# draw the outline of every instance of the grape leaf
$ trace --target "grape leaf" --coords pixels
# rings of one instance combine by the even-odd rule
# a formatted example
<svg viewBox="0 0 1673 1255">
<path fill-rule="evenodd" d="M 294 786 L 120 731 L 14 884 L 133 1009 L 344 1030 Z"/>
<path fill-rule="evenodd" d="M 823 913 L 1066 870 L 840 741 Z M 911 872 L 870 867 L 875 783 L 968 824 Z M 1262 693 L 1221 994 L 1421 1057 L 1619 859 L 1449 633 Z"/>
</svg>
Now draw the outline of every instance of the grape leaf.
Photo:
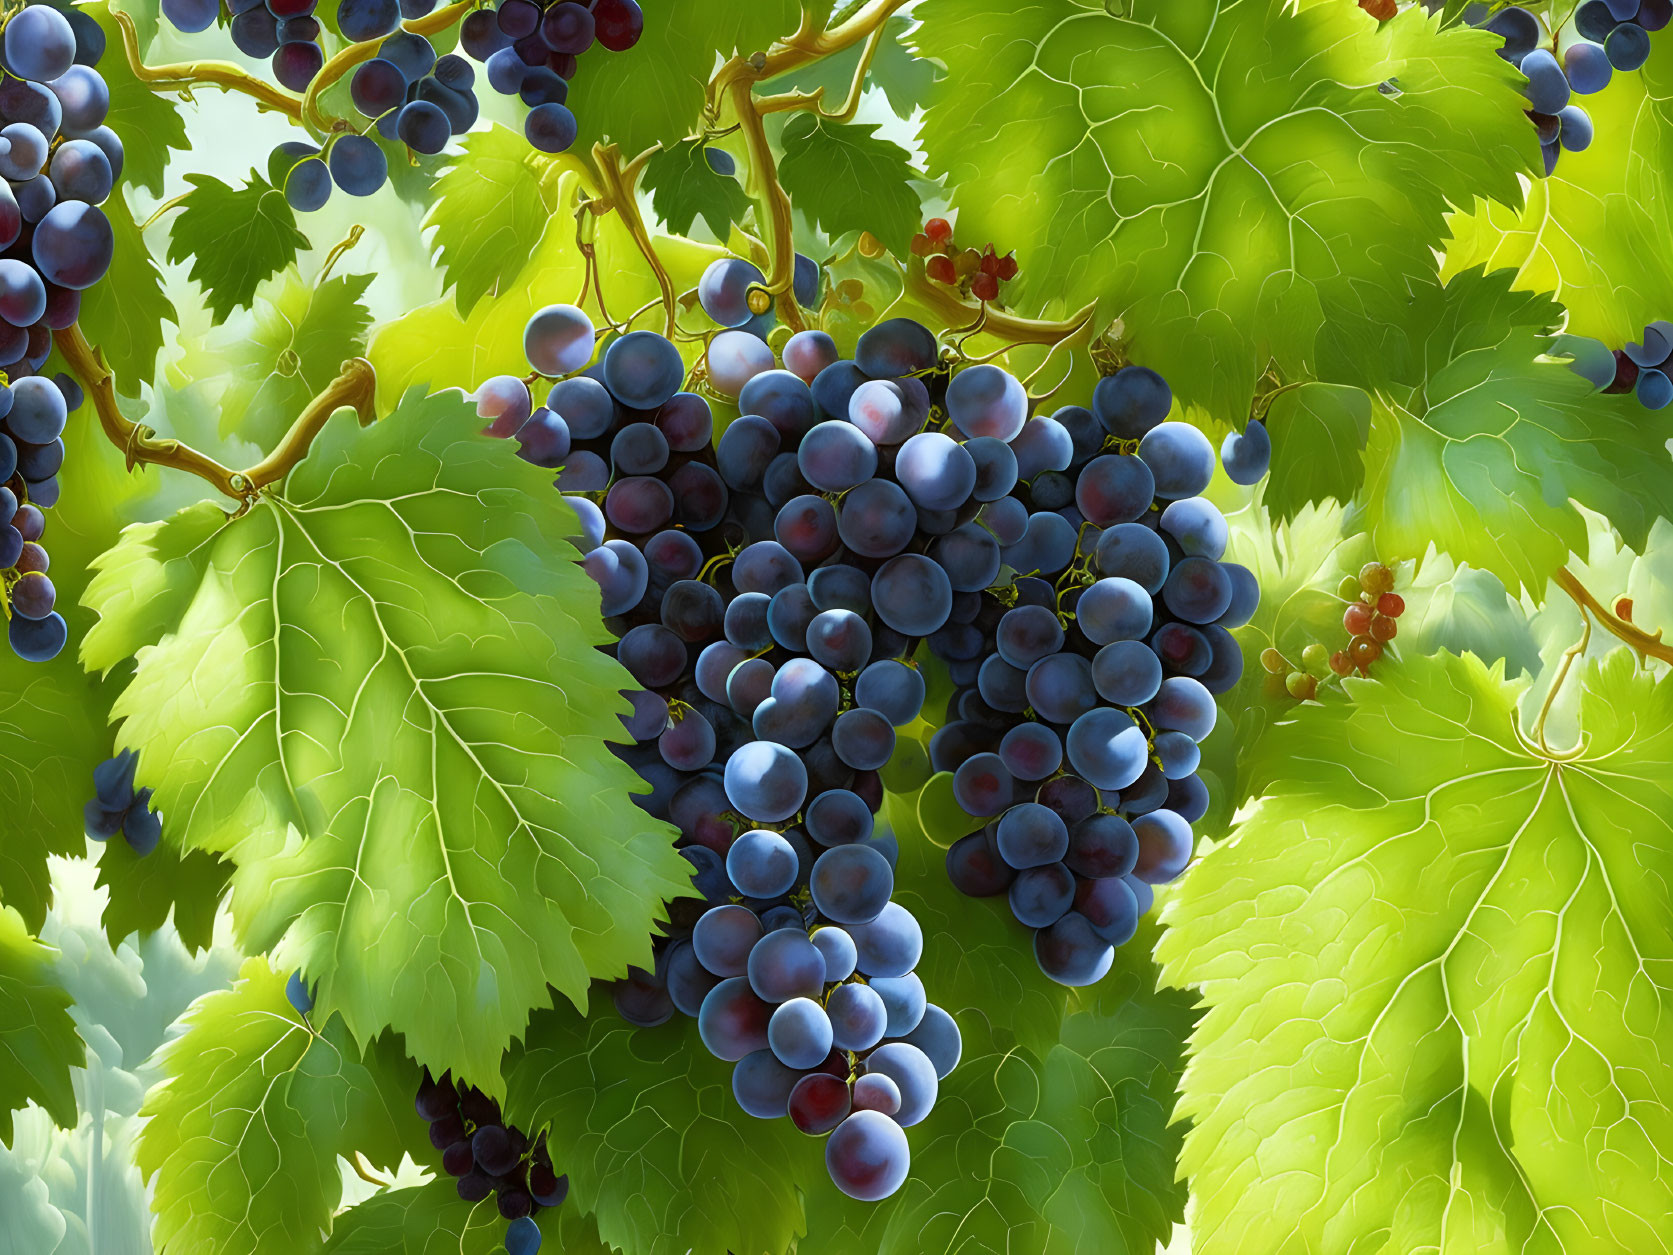
<svg viewBox="0 0 1673 1255">
<path fill-rule="evenodd" d="M 1432 549 L 1422 560 L 1412 584 L 1401 589 L 1407 608 L 1400 621 L 1400 642 L 1419 655 L 1445 651 L 1456 654 L 1469 652 L 1489 663 L 1504 659 L 1506 675 L 1513 679 L 1522 674 L 1536 675 L 1541 669 L 1540 650 L 1523 607 L 1511 599 L 1502 581 L 1492 573 L 1458 565 Z"/>
<path fill-rule="evenodd" d="M 181 364 L 185 375 L 201 380 L 220 375 L 226 381 L 217 401 L 221 436 L 237 434 L 265 448 L 274 446 L 306 404 L 336 377 L 345 359 L 363 354 L 371 317 L 362 299 L 372 278 L 370 274 L 342 275 L 317 284 L 305 283 L 293 268 L 282 273 L 253 304 L 254 326 L 240 325 L 237 334 L 221 333 L 204 349 L 188 352 Z"/>
<path fill-rule="evenodd" d="M 1363 455 L 1370 430 L 1371 400 L 1362 389 L 1333 384 L 1309 382 L 1275 396 L 1267 417 L 1274 450 L 1264 500 L 1273 515 L 1288 522 L 1303 506 L 1329 500 L 1351 502 L 1366 476 Z"/>
<path fill-rule="evenodd" d="M 1194 1189 L 1193 1248 L 1200 1255 L 1269 1250 L 1469 1250 L 1483 1253 L 1654 1248 L 1673 1227 L 1673 1192 L 1657 1151 L 1673 1138 L 1673 1030 L 1663 1012 L 1673 980 L 1673 682 L 1652 680 L 1623 649 L 1586 674 L 1582 721 L 1587 740 L 1577 757 L 1560 762 L 1531 749 L 1512 732 L 1518 685 L 1470 656 L 1412 659 L 1380 682 L 1350 681 L 1346 697 L 1307 708 L 1263 744 L 1261 772 L 1270 791 L 1227 842 L 1205 856 L 1168 900 L 1159 952 L 1168 979 L 1195 987 L 1207 1009 L 1193 1042 L 1179 1110 L 1192 1121 L 1182 1162 Z"/>
<path fill-rule="evenodd" d="M 1518 203 L 1517 172 L 1531 170 L 1538 151 L 1522 111 L 1518 73 L 1492 54 L 1498 37 L 1472 29 L 1446 29 L 1415 5 L 1381 26 L 1352 4 L 1297 8 L 1281 0 L 1227 0 L 1211 6 L 1147 0 L 1107 7 L 1073 0 L 1027 0 L 997 9 L 983 0 L 928 0 L 916 8 L 912 47 L 948 70 L 930 89 L 920 135 L 932 176 L 945 176 L 961 234 L 1017 251 L 1022 268 L 1008 299 L 1039 306 L 1097 301 L 1102 315 L 1123 315 L 1132 357 L 1166 374 L 1179 396 L 1219 413 L 1242 413 L 1271 358 L 1286 378 L 1314 377 L 1315 340 L 1324 326 L 1367 359 L 1385 324 L 1405 317 L 1407 284 L 1434 274 L 1445 209 L 1478 194 Z M 1398 79 L 1398 96 L 1377 90 L 1388 79 Z"/>
<path fill-rule="evenodd" d="M 435 229 L 433 240 L 447 283 L 455 288 L 458 308 L 466 314 L 485 293 L 499 293 L 528 259 L 530 241 L 538 238 L 555 205 L 548 203 L 525 136 L 496 124 L 462 139 L 464 154 L 439 176 L 425 225 Z"/>
<path fill-rule="evenodd" d="M 114 839 L 104 844 L 98 855 L 98 886 L 110 893 L 102 918 L 107 939 L 114 948 L 132 934 L 149 935 L 170 921 L 183 944 L 195 953 L 212 944 L 216 913 L 227 887 L 231 868 L 214 856 L 198 851 L 182 852 L 165 843 L 141 857 L 126 840 Z M 91 796 L 91 784 L 83 783 L 81 790 Z"/>
<path fill-rule="evenodd" d="M 153 379 L 157 356 L 164 344 L 163 323 L 178 323 L 178 313 L 165 291 L 161 272 L 149 252 L 125 198 L 118 192 L 101 206 L 113 229 L 116 245 L 110 271 L 102 281 L 83 293 L 77 322 L 86 337 L 102 351 L 114 374 L 113 385 L 124 395 L 138 397 L 142 385 Z"/>
<path fill-rule="evenodd" d="M 207 174 L 188 174 L 183 177 L 192 188 L 172 224 L 167 259 L 175 264 L 191 259 L 189 278 L 200 286 L 217 321 L 224 320 L 233 310 L 249 305 L 259 284 L 295 262 L 298 250 L 310 247 L 308 239 L 296 228 L 295 217 L 282 192 L 272 187 L 252 169 L 248 183 L 237 189 Z"/>
<path fill-rule="evenodd" d="M 1366 463 L 1373 468 L 1365 489 L 1365 522 L 1382 554 L 1420 555 L 1431 541 L 1458 561 L 1494 573 L 1512 590 L 1542 590 L 1549 574 L 1586 541 L 1586 526 L 1570 499 L 1607 515 L 1631 547 L 1642 552 L 1650 524 L 1673 494 L 1673 465 L 1661 430 L 1631 396 L 1594 395 L 1592 386 L 1559 361 L 1541 357 L 1562 311 L 1546 297 L 1511 291 L 1511 273 L 1470 271 L 1418 296 L 1414 324 L 1430 328 L 1410 365 L 1395 365 L 1397 383 L 1378 407 Z"/>
<path fill-rule="evenodd" d="M 902 256 L 920 223 L 920 201 L 909 181 L 920 174 L 911 167 L 908 151 L 876 136 L 877 125 L 833 124 L 811 113 L 798 112 L 786 124 L 782 133 L 784 155 L 779 168 L 780 182 L 794 203 L 833 238 L 850 231 L 868 230 Z"/>
<path fill-rule="evenodd" d="M 55 952 L 32 937 L 17 911 L 0 906 L 0 1144 L 13 1141 L 13 1111 L 32 1101 L 42 1107 L 60 1127 L 75 1128 L 78 1108 L 69 1069 L 81 1066 L 86 1052 L 69 1013 L 71 998 L 57 983 L 53 967 Z"/>
<path fill-rule="evenodd" d="M 395 1136 L 379 1126 L 390 1119 L 368 1071 L 348 1044 L 339 1021 L 316 1033 L 288 1004 L 284 991 L 287 978 L 258 957 L 245 961 L 233 988 L 204 996 L 184 1017 L 185 1033 L 167 1043 L 156 1057 L 166 1079 L 148 1095 L 141 1113 L 149 1118 L 139 1136 L 135 1159 L 154 1190 L 155 1245 L 181 1255 L 253 1255 L 263 1251 L 316 1249 L 342 1194 L 336 1156 L 349 1155 L 368 1139 Z"/>
<path fill-rule="evenodd" d="M 1568 308 L 1568 331 L 1601 339 L 1614 348 L 1640 338 L 1644 325 L 1673 309 L 1673 256 L 1665 245 L 1673 235 L 1673 205 L 1668 196 L 1668 171 L 1673 168 L 1673 67 L 1666 56 L 1654 56 L 1636 73 L 1615 73 L 1607 88 L 1579 102 L 1592 117 L 1600 141 L 1581 153 L 1564 152 L 1553 176 L 1534 180 L 1521 207 L 1481 201 L 1452 217 L 1443 272 L 1448 277 L 1476 266 L 1514 269 L 1516 288 L 1551 294 Z"/>
<path fill-rule="evenodd" d="M 643 0 L 644 34 L 630 50 L 593 57 L 571 85 L 567 103 L 580 123 L 574 151 L 587 151 L 600 140 L 616 142 L 627 155 L 690 133 L 699 125 L 706 85 L 717 58 L 765 50 L 777 39 L 797 31 L 804 6 L 795 0 L 764 0 L 747 4 L 693 4 L 686 0 Z M 807 5 L 814 20 L 830 10 L 829 0 Z"/>
<path fill-rule="evenodd" d="M 96 20 L 107 37 L 107 55 L 100 60 L 97 70 L 108 86 L 110 105 L 104 122 L 120 137 L 123 150 L 123 166 L 120 182 L 142 188 L 157 198 L 164 193 L 164 173 L 172 151 L 186 151 L 191 147 L 176 96 L 155 91 L 137 79 L 122 52 L 122 39 L 108 4 L 99 0 L 94 3 L 80 3 L 75 6 Z M 125 0 L 121 7 L 135 15 L 139 38 L 146 41 L 160 26 L 158 9 L 152 4 L 148 12 Z M 123 242 L 120 235 L 117 242 L 119 257 Z"/>
<path fill-rule="evenodd" d="M 928 60 L 911 55 L 904 42 L 911 20 L 897 15 L 888 19 L 867 75 L 867 86 L 881 89 L 895 114 L 908 118 L 924 101 L 928 90 L 935 77 L 935 65 Z M 823 108 L 834 111 L 842 106 L 857 71 L 864 44 L 862 40 L 839 52 L 820 58 L 763 86 L 763 90 L 774 94 L 791 90 L 809 92 L 824 88 Z"/>
<path fill-rule="evenodd" d="M 732 224 L 741 221 L 750 208 L 750 201 L 734 176 L 720 175 L 709 165 L 703 140 L 695 139 L 681 142 L 656 154 L 647 162 L 642 180 L 643 188 L 650 193 L 656 214 L 675 234 L 688 234 L 695 219 L 701 216 L 715 236 L 722 240 L 728 239 Z"/>
<path fill-rule="evenodd" d="M 544 472 L 519 460 L 510 445 L 479 434 L 474 412 L 455 395 L 412 396 L 365 432 L 343 417 L 328 426 L 282 488 L 230 522 L 208 505 L 126 534 L 87 596 L 106 619 L 86 642 L 90 667 L 138 647 L 137 673 L 115 704 L 123 743 L 140 751 L 140 780 L 156 787 L 167 841 L 232 859 L 234 917 L 250 949 L 267 950 L 288 934 L 286 951 L 317 985 L 321 1016 L 339 1010 L 362 1043 L 391 1025 L 423 1064 L 494 1086 L 502 1050 L 555 988 L 584 1006 L 589 978 L 649 960 L 649 933 L 667 899 L 689 891 L 690 867 L 671 847 L 669 828 L 643 816 L 628 794 L 643 785 L 600 739 L 626 707 L 627 672 L 593 647 L 606 641 L 594 585 L 574 561 L 574 518 Z"/>
<path fill-rule="evenodd" d="M 493 1255 L 502 1251 L 506 1226 L 492 1198 L 473 1205 L 460 1200 L 452 1179 L 444 1176 L 425 1185 L 383 1191 L 339 1216 L 324 1249 L 325 1255 Z"/>
<path fill-rule="evenodd" d="M 785 1251 L 803 1228 L 800 1194 L 818 1159 L 819 1146 L 786 1120 L 759 1121 L 741 1111 L 730 1089 L 732 1065 L 714 1058 L 700 1042 L 694 1020 L 681 1016 L 656 1029 L 635 1029 L 619 1017 L 601 992 L 598 1011 L 584 1019 L 567 1007 L 535 1013 L 521 1051 L 508 1063 L 506 1116 L 528 1132 L 546 1128 L 553 1161 L 569 1174 L 573 1186 L 569 1204 L 593 1212 L 603 1241 L 637 1255 L 685 1255 L 689 1251 Z"/>
</svg>

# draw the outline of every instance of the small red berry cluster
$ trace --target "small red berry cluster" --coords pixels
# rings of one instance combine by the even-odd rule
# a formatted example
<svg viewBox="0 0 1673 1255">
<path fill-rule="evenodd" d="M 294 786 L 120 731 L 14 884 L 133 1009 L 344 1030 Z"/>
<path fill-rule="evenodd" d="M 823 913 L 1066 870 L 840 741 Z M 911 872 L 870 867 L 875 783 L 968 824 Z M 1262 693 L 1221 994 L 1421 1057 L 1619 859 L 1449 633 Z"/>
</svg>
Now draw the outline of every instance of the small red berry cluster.
<svg viewBox="0 0 1673 1255">
<path fill-rule="evenodd" d="M 1019 268 L 1013 252 L 1000 257 L 991 243 L 981 250 L 971 248 L 959 249 L 954 242 L 952 225 L 945 218 L 934 218 L 927 222 L 923 231 L 914 236 L 911 247 L 914 255 L 926 258 L 925 271 L 930 279 L 958 289 L 963 294 L 982 301 L 998 299 L 1000 284 L 1015 277 Z"/>
<path fill-rule="evenodd" d="M 1325 665 L 1335 676 L 1344 677 L 1355 672 L 1367 677 L 1371 664 L 1381 657 L 1386 644 L 1398 634 L 1398 619 L 1405 611 L 1405 600 L 1393 591 L 1395 572 L 1382 562 L 1371 562 L 1362 567 L 1357 576 L 1344 577 L 1337 594 L 1347 603 L 1342 622 L 1351 639 L 1344 648 L 1328 653 L 1325 645 L 1312 643 L 1302 653 L 1302 667 L 1293 667 L 1278 649 L 1268 648 L 1260 655 L 1264 670 L 1292 696 L 1299 700 L 1314 699 Z"/>
<path fill-rule="evenodd" d="M 1389 20 L 1394 17 L 1397 10 L 1396 0 L 1358 0 L 1359 6 L 1369 14 L 1381 22 Z"/>
</svg>

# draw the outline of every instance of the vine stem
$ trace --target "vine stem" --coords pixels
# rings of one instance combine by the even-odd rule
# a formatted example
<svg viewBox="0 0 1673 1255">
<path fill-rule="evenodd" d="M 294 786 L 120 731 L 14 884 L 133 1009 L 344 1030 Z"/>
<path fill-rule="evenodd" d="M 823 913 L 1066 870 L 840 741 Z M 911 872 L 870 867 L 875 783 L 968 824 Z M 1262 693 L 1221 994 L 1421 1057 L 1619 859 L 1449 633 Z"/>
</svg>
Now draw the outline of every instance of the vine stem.
<svg viewBox="0 0 1673 1255">
<path fill-rule="evenodd" d="M 595 213 L 614 208 L 652 270 L 659 286 L 665 313 L 665 336 L 672 340 L 676 333 L 676 293 L 671 279 L 655 251 L 652 240 L 637 203 L 636 184 L 645 164 L 661 145 L 654 145 L 624 165 L 620 162 L 620 151 L 616 145 L 596 144 L 592 152 L 604 204 L 597 206 Z"/>
<path fill-rule="evenodd" d="M 303 117 L 303 98 L 268 83 L 232 63 L 223 61 L 201 61 L 149 66 L 142 61 L 135 24 L 128 13 L 115 8 L 113 16 L 119 28 L 126 58 L 133 73 L 140 82 L 162 91 L 175 90 L 187 92 L 195 85 L 215 86 L 251 96 L 263 107 L 282 113 L 299 123 Z"/>
<path fill-rule="evenodd" d="M 979 319 L 979 332 L 1023 344 L 1053 345 L 1089 327 L 1096 311 L 1096 302 L 1091 302 L 1065 320 L 1044 320 L 1024 318 L 996 309 L 988 303 L 973 304 L 966 302 L 950 289 L 901 267 L 905 282 L 913 297 L 952 324 L 963 324 L 964 320 Z"/>
<path fill-rule="evenodd" d="M 1592 620 L 1583 613 L 1583 631 L 1580 640 L 1565 650 L 1559 668 L 1543 701 L 1532 728 L 1532 738 L 1537 741 L 1541 749 L 1549 753 L 1549 747 L 1545 735 L 1545 725 L 1556 698 L 1567 678 L 1575 659 L 1583 654 L 1589 642 L 1592 629 Z"/>
<path fill-rule="evenodd" d="M 748 80 L 737 79 L 727 87 L 727 97 L 737 116 L 749 152 L 751 176 L 768 230 L 769 273 L 760 288 L 775 299 L 779 314 L 794 333 L 805 330 L 805 323 L 793 297 L 794 267 L 791 204 L 778 179 L 777 164 L 765 132 L 763 118 Z"/>
<path fill-rule="evenodd" d="M 228 497 L 247 503 L 263 488 L 282 479 L 303 458 L 329 417 L 339 408 L 352 405 L 364 426 L 376 417 L 372 408 L 376 377 L 371 363 L 362 357 L 345 362 L 338 377 L 309 403 L 271 453 L 245 471 L 235 471 L 187 444 L 173 439 L 158 439 L 151 428 L 129 421 L 117 408 L 111 372 L 101 353 L 74 324 L 53 334 L 56 347 L 92 396 L 102 430 L 111 443 L 124 452 L 130 468 L 144 463 L 170 467 L 196 475 Z"/>
<path fill-rule="evenodd" d="M 750 83 L 768 80 L 845 49 L 866 38 L 906 4 L 908 0 L 870 0 L 844 21 L 826 29 L 815 29 L 810 10 L 804 10 L 802 25 L 795 34 L 776 43 L 764 54 L 732 58 L 719 68 L 710 82 L 708 96 L 711 113 L 733 83 L 741 80 Z"/>
<path fill-rule="evenodd" d="M 1552 581 L 1565 591 L 1583 610 L 1594 616 L 1602 627 L 1630 646 L 1642 656 L 1652 657 L 1665 662 L 1673 663 L 1673 647 L 1662 642 L 1662 630 L 1658 628 L 1653 634 L 1647 633 L 1632 623 L 1612 613 L 1593 595 L 1565 565 L 1552 576 Z"/>
<path fill-rule="evenodd" d="M 355 66 L 376 56 L 384 38 L 380 38 L 347 45 L 328 60 L 310 83 L 300 102 L 300 119 L 323 135 L 356 129 L 350 121 L 326 113 L 320 106 L 319 97 Z M 460 20 L 476 6 L 478 0 L 457 0 L 420 18 L 403 21 L 400 26 L 407 32 L 428 36 L 444 30 Z"/>
<path fill-rule="evenodd" d="M 806 109 L 816 111 L 821 118 L 837 122 L 849 122 L 856 114 L 862 97 L 865 81 L 877 51 L 887 31 L 886 21 L 880 21 L 869 34 L 843 105 L 836 113 L 824 109 L 825 86 L 819 86 L 810 93 L 795 91 L 762 98 L 757 103 L 758 113 L 765 114 L 787 110 Z"/>
</svg>

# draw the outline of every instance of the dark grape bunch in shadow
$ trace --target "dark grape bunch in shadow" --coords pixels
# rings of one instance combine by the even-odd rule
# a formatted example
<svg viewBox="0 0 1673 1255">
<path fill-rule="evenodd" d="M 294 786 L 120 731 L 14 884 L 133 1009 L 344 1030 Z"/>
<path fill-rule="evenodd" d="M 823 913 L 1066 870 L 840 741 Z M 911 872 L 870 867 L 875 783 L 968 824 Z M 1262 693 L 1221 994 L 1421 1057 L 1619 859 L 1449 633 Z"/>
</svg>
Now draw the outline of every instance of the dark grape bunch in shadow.
<svg viewBox="0 0 1673 1255">
<path fill-rule="evenodd" d="M 569 1191 L 568 1176 L 557 1174 L 543 1135 L 533 1139 L 505 1121 L 498 1103 L 476 1088 L 454 1080 L 449 1072 L 437 1080 L 426 1069 L 415 1100 L 416 1112 L 428 1122 L 431 1145 L 441 1153 L 442 1168 L 456 1180 L 459 1197 L 474 1204 L 494 1195 L 501 1216 L 510 1222 L 504 1243 L 510 1255 L 533 1255 L 542 1242 L 536 1218 L 542 1210 L 562 1205 Z"/>
<path fill-rule="evenodd" d="M 84 824 L 87 835 L 100 842 L 110 840 L 120 833 L 138 855 L 144 856 L 152 852 L 159 843 L 162 831 L 162 817 L 151 808 L 152 789 L 146 788 L 136 789 L 137 752 L 123 749 L 116 757 L 103 761 L 93 772 L 94 796 L 84 807 Z"/>
<path fill-rule="evenodd" d="M 1574 352 L 1571 367 L 1596 387 L 1609 394 L 1633 393 L 1641 405 L 1650 410 L 1660 410 L 1673 403 L 1673 321 L 1659 319 L 1645 327 L 1640 339 L 1612 351 L 1597 341 L 1576 342 L 1576 338 L 1569 336 L 1569 351 Z"/>
<path fill-rule="evenodd" d="M 12 12 L 0 36 L 5 66 L 0 82 L 0 368 L 7 382 L 0 384 L 0 601 L 11 649 L 24 661 L 41 662 L 57 656 L 67 641 L 67 625 L 58 611 L 47 549 L 45 511 L 57 503 L 65 454 L 63 436 L 68 417 L 85 400 L 80 385 L 67 374 L 38 375 L 52 349 L 52 333 L 72 326 L 79 314 L 81 294 L 105 276 L 113 258 L 114 234 L 100 206 L 113 192 L 123 166 L 123 144 L 105 123 L 110 101 L 108 86 L 96 68 L 106 45 L 101 28 L 84 13 L 37 4 Z"/>
<path fill-rule="evenodd" d="M 495 8 L 481 8 L 464 18 L 459 46 L 484 65 L 489 85 L 502 95 L 517 96 L 529 109 L 524 128 L 527 139 L 538 150 L 550 153 L 566 151 L 577 137 L 577 122 L 567 103 L 569 85 L 579 71 L 579 58 L 597 46 L 611 52 L 623 52 L 635 46 L 643 33 L 643 15 L 637 0 L 558 0 L 544 4 L 531 0 L 500 0 Z"/>
<path fill-rule="evenodd" d="M 1664 28 L 1673 16 L 1673 0 L 1586 0 L 1573 11 L 1572 35 L 1564 38 L 1549 37 L 1538 16 L 1516 4 L 1492 10 L 1485 4 L 1473 4 L 1465 12 L 1465 21 L 1499 35 L 1504 41 L 1498 54 L 1521 70 L 1528 80 L 1522 89 L 1530 102 L 1527 112 L 1538 132 L 1546 175 L 1553 174 L 1562 151 L 1581 152 L 1591 145 L 1594 128 L 1590 116 L 1571 97 L 1598 93 L 1608 85 L 1615 71 L 1628 72 L 1640 69 L 1650 54 L 1650 33 Z"/>
</svg>

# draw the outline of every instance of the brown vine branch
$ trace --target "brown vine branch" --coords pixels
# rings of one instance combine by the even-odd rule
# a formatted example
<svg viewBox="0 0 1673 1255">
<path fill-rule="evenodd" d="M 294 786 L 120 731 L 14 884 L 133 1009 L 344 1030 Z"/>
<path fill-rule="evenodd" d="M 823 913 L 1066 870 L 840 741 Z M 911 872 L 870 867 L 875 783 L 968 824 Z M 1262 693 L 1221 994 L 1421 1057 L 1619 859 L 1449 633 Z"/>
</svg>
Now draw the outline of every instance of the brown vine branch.
<svg viewBox="0 0 1673 1255">
<path fill-rule="evenodd" d="M 1654 633 L 1647 633 L 1629 621 L 1621 618 L 1605 607 L 1565 565 L 1553 575 L 1552 580 L 1570 596 L 1582 610 L 1593 615 L 1601 626 L 1631 647 L 1642 656 L 1653 657 L 1665 662 L 1673 663 L 1673 647 L 1662 642 L 1662 630 L 1658 628 Z"/>
<path fill-rule="evenodd" d="M 737 115 L 749 154 L 751 178 L 767 230 L 770 265 L 762 289 L 775 299 L 780 316 L 796 332 L 806 328 L 793 297 L 794 250 L 790 199 L 778 180 L 777 165 L 750 82 L 736 79 L 727 89 L 727 97 Z"/>
<path fill-rule="evenodd" d="M 353 122 L 324 112 L 319 103 L 320 96 L 357 65 L 376 56 L 382 43 L 381 38 L 350 44 L 332 56 L 320 69 L 302 97 L 300 119 L 323 135 L 354 130 Z M 400 24 L 405 31 L 427 36 L 444 30 L 463 18 L 477 4 L 478 0 L 457 0 L 420 18 L 404 21 Z"/>
<path fill-rule="evenodd" d="M 637 203 L 636 184 L 645 163 L 657 149 L 649 149 L 623 166 L 620 160 L 620 151 L 616 145 L 596 144 L 592 152 L 604 204 L 595 205 L 595 212 L 605 212 L 614 208 L 652 270 L 661 291 L 665 315 L 665 335 L 672 340 L 676 333 L 676 293 L 671 279 L 655 252 L 652 240 Z"/>
<path fill-rule="evenodd" d="M 764 54 L 732 58 L 717 70 L 709 85 L 708 99 L 711 112 L 716 110 L 720 101 L 734 82 L 752 83 L 766 81 L 847 48 L 869 36 L 905 4 L 908 0 L 871 0 L 849 18 L 829 28 L 815 30 L 810 11 L 804 10 L 802 25 L 795 34 L 776 43 Z"/>
<path fill-rule="evenodd" d="M 985 303 L 973 304 L 962 299 L 951 289 L 903 268 L 906 285 L 915 299 L 938 314 L 952 326 L 979 318 L 981 333 L 1023 344 L 1053 345 L 1090 327 L 1097 307 L 1094 301 L 1064 320 L 1042 320 L 1019 317 Z"/>
<path fill-rule="evenodd" d="M 821 118 L 835 122 L 848 122 L 856 115 L 863 93 L 864 85 L 877 51 L 887 31 L 886 22 L 880 22 L 869 34 L 843 105 L 837 112 L 831 112 L 824 108 L 825 87 L 820 85 L 811 92 L 794 91 L 761 98 L 755 104 L 760 114 L 802 109 L 815 111 Z"/>
<path fill-rule="evenodd" d="M 127 13 L 119 9 L 112 13 L 119 28 L 125 53 L 130 69 L 139 81 L 160 91 L 174 90 L 188 93 L 193 86 L 214 86 L 252 96 L 262 107 L 283 113 L 295 121 L 302 121 L 304 99 L 268 83 L 230 62 L 218 61 L 185 62 L 156 66 L 146 66 L 141 57 L 135 25 Z"/>
<path fill-rule="evenodd" d="M 186 471 L 206 481 L 226 496 L 247 503 L 263 488 L 280 480 L 302 459 L 330 416 L 341 407 L 353 406 L 364 426 L 374 420 L 375 372 L 370 362 L 360 357 L 344 363 L 340 375 L 307 405 L 272 452 L 249 469 L 237 472 L 179 440 L 157 438 L 153 429 L 128 420 L 117 407 L 111 373 L 100 351 L 89 343 L 75 324 L 53 334 L 56 347 L 92 396 L 101 427 L 111 443 L 124 452 L 129 466 L 152 464 Z"/>
</svg>

